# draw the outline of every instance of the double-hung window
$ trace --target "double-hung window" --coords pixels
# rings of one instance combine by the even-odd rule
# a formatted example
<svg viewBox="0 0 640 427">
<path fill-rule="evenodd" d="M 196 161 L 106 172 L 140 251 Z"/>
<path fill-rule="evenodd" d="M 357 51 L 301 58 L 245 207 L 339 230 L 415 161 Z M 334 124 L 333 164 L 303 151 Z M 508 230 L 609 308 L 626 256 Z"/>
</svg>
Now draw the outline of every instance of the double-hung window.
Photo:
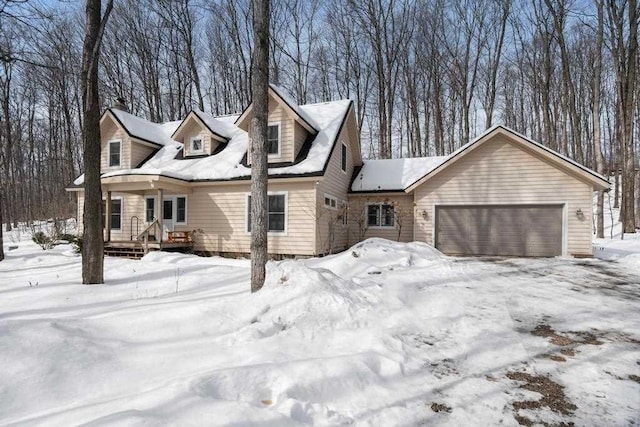
<svg viewBox="0 0 640 427">
<path fill-rule="evenodd" d="M 180 196 L 176 198 L 176 223 L 186 223 L 187 209 L 186 201 L 186 197 Z"/>
<path fill-rule="evenodd" d="M 148 197 L 145 201 L 145 220 L 148 224 L 149 223 L 153 222 L 156 217 L 156 209 L 155 205 L 157 200 L 153 197 Z"/>
<path fill-rule="evenodd" d="M 109 141 L 108 146 L 108 163 L 109 167 L 119 167 L 121 164 L 121 141 L 117 140 L 113 141 Z"/>
<path fill-rule="evenodd" d="M 267 151 L 268 155 L 280 155 L 280 125 L 278 124 L 268 125 L 267 146 Z"/>
<path fill-rule="evenodd" d="M 267 225 L 268 232 L 281 233 L 286 232 L 287 210 L 286 208 L 287 202 L 287 194 L 268 194 L 267 213 L 268 222 Z M 247 231 L 251 233 L 251 196 L 247 195 Z"/>
<path fill-rule="evenodd" d="M 110 222 L 110 226 L 111 230 L 121 230 L 122 220 L 122 199 L 111 199 Z M 105 228 L 106 226 L 105 222 L 106 208 L 106 201 L 102 200 L 102 227 Z"/>
<path fill-rule="evenodd" d="M 394 227 L 395 224 L 394 219 L 394 206 L 389 204 L 372 204 L 367 206 L 367 225 L 371 227 Z"/>
</svg>

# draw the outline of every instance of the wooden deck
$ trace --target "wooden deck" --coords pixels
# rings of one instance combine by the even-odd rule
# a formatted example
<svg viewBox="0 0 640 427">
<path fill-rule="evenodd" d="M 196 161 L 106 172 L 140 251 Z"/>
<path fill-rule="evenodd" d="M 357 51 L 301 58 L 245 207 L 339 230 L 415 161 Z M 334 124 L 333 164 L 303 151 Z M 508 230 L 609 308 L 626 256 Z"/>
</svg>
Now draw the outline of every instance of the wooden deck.
<svg viewBox="0 0 640 427">
<path fill-rule="evenodd" d="M 104 252 L 106 256 L 123 257 L 134 259 L 140 259 L 145 255 L 144 244 L 139 241 L 109 241 L 104 243 Z M 184 251 L 193 248 L 193 242 L 169 242 L 165 241 L 161 242 L 153 241 L 148 241 L 148 247 L 149 251 L 167 250 Z"/>
</svg>

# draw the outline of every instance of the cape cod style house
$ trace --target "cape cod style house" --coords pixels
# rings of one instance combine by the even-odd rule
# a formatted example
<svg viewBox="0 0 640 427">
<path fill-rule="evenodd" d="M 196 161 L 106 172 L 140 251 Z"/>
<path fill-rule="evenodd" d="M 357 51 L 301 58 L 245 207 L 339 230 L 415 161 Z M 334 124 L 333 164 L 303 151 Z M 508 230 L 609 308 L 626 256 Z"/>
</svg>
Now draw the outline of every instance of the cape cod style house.
<svg viewBox="0 0 640 427">
<path fill-rule="evenodd" d="M 448 156 L 419 158 L 363 161 L 353 103 L 347 100 L 299 106 L 274 85 L 269 88 L 268 159 L 269 163 L 268 250 L 273 256 L 314 256 L 340 251 L 368 237 L 382 237 L 402 241 L 424 241 L 449 254 L 522 256 L 591 255 L 592 199 L 594 190 L 609 188 L 606 178 L 503 126 L 494 127 Z M 155 124 L 119 109 L 107 109 L 101 119 L 101 178 L 105 204 L 105 248 L 113 254 L 160 248 L 189 247 L 196 251 L 217 254 L 248 254 L 250 246 L 250 181 L 249 124 L 253 109 L 249 106 L 241 115 L 214 117 L 200 111 L 191 111 L 183 121 Z M 82 229 L 83 179 L 80 175 L 68 189 L 77 193 L 79 229 Z"/>
</svg>

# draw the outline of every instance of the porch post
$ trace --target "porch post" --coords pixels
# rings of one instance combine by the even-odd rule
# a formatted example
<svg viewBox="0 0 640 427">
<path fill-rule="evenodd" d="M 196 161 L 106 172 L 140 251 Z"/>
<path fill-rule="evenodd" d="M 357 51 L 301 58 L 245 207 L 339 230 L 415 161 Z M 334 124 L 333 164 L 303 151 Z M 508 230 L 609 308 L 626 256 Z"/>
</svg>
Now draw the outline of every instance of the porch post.
<svg viewBox="0 0 640 427">
<path fill-rule="evenodd" d="M 105 212 L 105 218 L 106 238 L 106 242 L 110 242 L 111 238 L 111 191 L 107 191 L 106 193 Z"/>
<path fill-rule="evenodd" d="M 161 243 L 163 238 L 163 191 L 162 189 L 158 189 L 157 195 L 158 205 L 158 216 L 159 234 L 158 239 L 159 243 Z"/>
</svg>

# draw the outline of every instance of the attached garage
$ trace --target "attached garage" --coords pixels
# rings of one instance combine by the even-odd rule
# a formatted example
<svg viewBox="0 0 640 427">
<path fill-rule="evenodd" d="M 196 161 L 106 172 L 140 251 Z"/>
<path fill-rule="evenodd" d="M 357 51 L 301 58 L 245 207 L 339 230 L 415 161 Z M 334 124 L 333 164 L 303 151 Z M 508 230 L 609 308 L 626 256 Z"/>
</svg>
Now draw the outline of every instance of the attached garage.
<svg viewBox="0 0 640 427">
<path fill-rule="evenodd" d="M 556 256 L 592 256 L 593 195 L 595 190 L 607 190 L 610 185 L 606 178 L 566 157 L 504 126 L 496 126 L 448 156 L 402 159 L 368 160 L 354 175 L 351 187 L 352 194 L 362 198 L 384 197 L 392 202 L 391 194 L 412 196 L 413 234 L 411 239 L 402 234 L 401 239 L 425 242 L 448 254 L 457 255 L 549 257 Z M 366 236 L 386 237 L 391 233 L 378 227 L 367 230 Z M 357 218 L 362 209 L 356 209 L 351 218 Z M 404 213 L 408 210 L 406 204 L 399 209 Z"/>
<path fill-rule="evenodd" d="M 595 190 L 607 189 L 609 184 L 606 179 L 587 168 L 509 129 L 499 126 L 488 131 L 477 139 L 462 147 L 404 190 L 414 194 L 414 240 L 428 242 L 445 253 L 459 255 L 533 256 L 592 256 L 593 195 Z"/>
<path fill-rule="evenodd" d="M 435 246 L 444 253 L 455 255 L 484 255 L 548 257 L 563 255 L 563 205 L 441 205 L 435 207 Z"/>
</svg>

